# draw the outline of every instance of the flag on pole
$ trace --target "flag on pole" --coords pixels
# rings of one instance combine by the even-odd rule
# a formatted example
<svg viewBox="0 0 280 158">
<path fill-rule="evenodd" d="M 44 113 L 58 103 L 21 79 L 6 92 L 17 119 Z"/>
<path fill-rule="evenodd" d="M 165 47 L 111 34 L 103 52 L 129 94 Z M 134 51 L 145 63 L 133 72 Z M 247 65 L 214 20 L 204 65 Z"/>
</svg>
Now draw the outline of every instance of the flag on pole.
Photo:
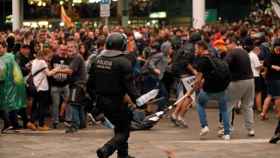
<svg viewBox="0 0 280 158">
<path fill-rule="evenodd" d="M 71 18 L 67 15 L 63 6 L 61 6 L 61 19 L 64 23 L 66 27 L 74 27 L 74 23 L 73 23 Z"/>
</svg>

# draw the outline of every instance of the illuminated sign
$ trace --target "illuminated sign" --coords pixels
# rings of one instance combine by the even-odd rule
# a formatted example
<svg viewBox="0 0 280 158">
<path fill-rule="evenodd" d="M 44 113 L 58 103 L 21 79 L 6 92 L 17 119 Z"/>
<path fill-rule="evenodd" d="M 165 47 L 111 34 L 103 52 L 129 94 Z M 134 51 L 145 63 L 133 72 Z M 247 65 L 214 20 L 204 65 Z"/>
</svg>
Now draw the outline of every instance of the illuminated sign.
<svg viewBox="0 0 280 158">
<path fill-rule="evenodd" d="M 166 18 L 167 17 L 167 13 L 165 12 L 153 12 L 155 13 L 151 13 L 149 17 L 152 18 Z"/>
</svg>

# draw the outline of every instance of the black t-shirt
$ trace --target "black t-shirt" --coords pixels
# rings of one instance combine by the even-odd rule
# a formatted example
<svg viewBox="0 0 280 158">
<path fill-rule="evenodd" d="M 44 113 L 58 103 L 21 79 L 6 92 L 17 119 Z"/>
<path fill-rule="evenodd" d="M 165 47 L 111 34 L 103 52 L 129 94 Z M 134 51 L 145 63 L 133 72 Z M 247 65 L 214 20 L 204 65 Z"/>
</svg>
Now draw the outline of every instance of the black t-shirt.
<svg viewBox="0 0 280 158">
<path fill-rule="evenodd" d="M 203 57 L 198 57 L 196 58 L 194 64 L 195 62 L 194 66 L 197 71 L 202 73 L 203 75 L 203 77 L 206 81 L 210 76 L 209 75 L 213 68 L 211 63 L 209 59 L 209 57 L 205 56 L 201 56 Z M 206 92 L 215 92 L 219 91 L 220 88 L 218 87 L 219 83 L 204 82 L 203 89 Z"/>
<path fill-rule="evenodd" d="M 62 87 L 66 86 L 69 82 L 69 75 L 62 73 L 59 73 L 55 74 L 55 75 L 51 77 L 51 85 L 53 86 Z M 61 57 L 56 55 L 56 57 L 55 55 L 51 61 L 51 67 L 54 68 L 60 67 L 61 68 L 69 68 L 70 63 L 70 59 L 66 57 Z"/>
<path fill-rule="evenodd" d="M 16 55 L 16 61 L 20 67 L 20 68 L 22 72 L 23 76 L 26 76 L 30 73 L 30 69 L 28 68 L 28 64 L 31 60 L 20 53 L 18 52 Z"/>
<path fill-rule="evenodd" d="M 182 75 L 189 74 L 193 74 L 187 68 L 188 64 L 193 64 L 194 56 L 194 49 L 193 44 L 188 43 L 182 48 L 175 52 L 175 53 L 173 57 L 173 63 L 171 67 L 171 70 L 174 75 L 178 77 L 180 77 Z"/>
<path fill-rule="evenodd" d="M 71 84 L 79 81 L 86 81 L 86 69 L 85 62 L 83 58 L 80 54 L 76 54 L 71 60 L 70 65 L 70 69 L 72 69 L 73 73 L 71 76 L 70 81 Z"/>
<path fill-rule="evenodd" d="M 280 72 L 275 70 L 270 67 L 273 65 L 280 66 L 280 54 L 271 53 L 271 55 L 265 60 L 264 65 L 264 66 L 268 67 L 267 76 L 266 74 L 266 79 L 271 80 L 280 80 Z"/>
<path fill-rule="evenodd" d="M 245 50 L 240 48 L 236 48 L 229 51 L 227 57 L 226 55 L 225 59 L 227 62 L 228 63 L 232 78 L 232 81 L 236 81 L 243 80 L 252 79 L 253 77 L 253 72 L 252 72 L 250 59 L 248 54 Z"/>
</svg>

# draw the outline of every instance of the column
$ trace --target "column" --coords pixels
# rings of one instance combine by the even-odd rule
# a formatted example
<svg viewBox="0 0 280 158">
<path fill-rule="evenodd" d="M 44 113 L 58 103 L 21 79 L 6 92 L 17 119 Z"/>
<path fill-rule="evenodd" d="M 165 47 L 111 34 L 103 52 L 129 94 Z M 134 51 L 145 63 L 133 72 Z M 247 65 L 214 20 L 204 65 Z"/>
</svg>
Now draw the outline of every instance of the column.
<svg viewBox="0 0 280 158">
<path fill-rule="evenodd" d="M 20 29 L 21 25 L 21 9 L 20 0 L 12 0 L 12 17 L 13 27 L 13 31 L 18 30 L 16 29 Z"/>
<path fill-rule="evenodd" d="M 193 15 L 193 27 L 197 29 L 201 29 L 204 24 L 205 26 L 205 9 L 206 7 L 205 0 L 192 0 L 193 5 L 192 9 Z"/>
<path fill-rule="evenodd" d="M 121 0 L 122 2 L 122 14 L 121 18 L 122 22 L 122 26 L 126 27 L 128 25 L 129 15 L 128 8 L 129 10 L 129 0 Z"/>
</svg>

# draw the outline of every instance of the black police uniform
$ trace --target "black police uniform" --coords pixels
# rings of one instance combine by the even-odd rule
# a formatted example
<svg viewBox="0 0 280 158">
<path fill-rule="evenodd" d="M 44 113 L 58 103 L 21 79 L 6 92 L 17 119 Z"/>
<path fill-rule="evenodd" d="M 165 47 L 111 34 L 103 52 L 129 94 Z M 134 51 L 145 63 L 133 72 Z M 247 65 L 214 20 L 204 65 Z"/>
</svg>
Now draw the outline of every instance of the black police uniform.
<svg viewBox="0 0 280 158">
<path fill-rule="evenodd" d="M 124 105 L 124 97 L 127 93 L 132 99 L 134 101 L 140 96 L 136 89 L 133 82 L 132 73 L 132 68 L 131 63 L 126 57 L 122 50 L 124 50 L 124 46 L 126 41 L 119 35 L 122 35 L 114 33 L 111 38 L 110 35 L 107 40 L 107 49 L 111 50 L 104 50 L 93 62 L 89 74 L 88 88 L 91 96 L 96 95 L 97 99 L 97 108 L 103 112 L 106 117 L 113 123 L 115 127 L 114 131 L 115 133 L 114 137 L 110 140 L 101 148 L 97 150 L 97 154 L 99 158 L 106 158 L 113 154 L 117 149 L 119 158 L 128 158 L 128 141 L 130 130 L 129 131 L 132 115 L 127 105 Z"/>
</svg>

